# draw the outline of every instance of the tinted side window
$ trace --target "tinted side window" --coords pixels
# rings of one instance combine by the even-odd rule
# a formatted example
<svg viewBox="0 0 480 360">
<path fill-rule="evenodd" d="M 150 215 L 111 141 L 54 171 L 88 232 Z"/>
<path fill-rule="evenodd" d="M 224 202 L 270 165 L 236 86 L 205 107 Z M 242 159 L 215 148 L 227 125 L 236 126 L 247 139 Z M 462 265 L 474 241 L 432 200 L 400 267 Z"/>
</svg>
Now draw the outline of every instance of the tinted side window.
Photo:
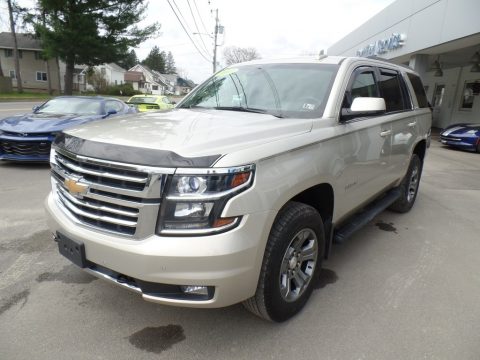
<svg viewBox="0 0 480 360">
<path fill-rule="evenodd" d="M 123 106 L 120 102 L 116 101 L 106 101 L 105 106 L 105 110 L 108 114 L 108 111 L 113 110 L 115 110 L 117 113 L 123 110 Z"/>
<path fill-rule="evenodd" d="M 419 76 L 415 75 L 416 74 L 407 73 L 409 79 L 412 85 L 417 99 L 418 105 L 421 108 L 425 108 L 429 107 L 428 102 L 423 85 Z"/>
<path fill-rule="evenodd" d="M 402 91 L 401 84 L 400 74 L 395 71 L 380 69 L 380 77 L 378 81 L 381 95 L 385 100 L 386 106 L 386 113 L 390 112 L 401 111 L 406 109 L 404 96 Z"/>
<path fill-rule="evenodd" d="M 373 71 L 369 71 L 367 72 L 362 72 L 356 77 L 351 90 L 352 100 L 358 97 L 377 97 L 377 91 Z"/>
<path fill-rule="evenodd" d="M 358 97 L 378 97 L 378 91 L 377 86 L 375 81 L 375 77 L 373 69 L 371 70 L 367 70 L 354 74 L 354 78 L 349 91 L 345 95 L 344 101 L 342 107 L 345 108 L 350 108 L 354 99 Z"/>
</svg>

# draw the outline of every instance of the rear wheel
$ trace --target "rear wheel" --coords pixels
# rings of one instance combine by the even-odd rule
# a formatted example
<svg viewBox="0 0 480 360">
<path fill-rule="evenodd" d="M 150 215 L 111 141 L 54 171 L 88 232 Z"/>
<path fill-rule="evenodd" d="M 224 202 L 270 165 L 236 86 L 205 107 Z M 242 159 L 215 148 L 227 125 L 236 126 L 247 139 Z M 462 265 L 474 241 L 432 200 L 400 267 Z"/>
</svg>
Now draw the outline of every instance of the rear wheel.
<svg viewBox="0 0 480 360">
<path fill-rule="evenodd" d="M 303 307 L 313 291 L 314 281 L 318 278 L 325 245 L 322 219 L 319 214 L 313 207 L 300 203 L 290 202 L 279 213 L 270 233 L 265 252 L 260 277 L 255 296 L 245 301 L 244 306 L 254 314 L 265 319 L 278 322 L 285 321 L 299 312 Z"/>
<path fill-rule="evenodd" d="M 404 213 L 409 211 L 412 207 L 415 201 L 418 191 L 422 170 L 423 166 L 422 162 L 417 154 L 413 154 L 410 163 L 409 168 L 405 177 L 399 187 L 401 192 L 401 196 L 388 208 L 391 210 L 397 212 Z"/>
</svg>

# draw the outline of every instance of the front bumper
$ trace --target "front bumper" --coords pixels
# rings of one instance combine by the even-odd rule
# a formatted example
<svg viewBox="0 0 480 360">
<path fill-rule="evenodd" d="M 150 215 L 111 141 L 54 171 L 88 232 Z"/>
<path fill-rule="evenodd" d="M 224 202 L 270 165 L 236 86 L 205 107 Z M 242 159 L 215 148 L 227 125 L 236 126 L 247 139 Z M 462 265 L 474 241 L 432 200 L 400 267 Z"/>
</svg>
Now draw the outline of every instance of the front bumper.
<svg viewBox="0 0 480 360">
<path fill-rule="evenodd" d="M 53 136 L 16 136 L 0 135 L 0 160 L 35 162 L 48 162 Z"/>
<path fill-rule="evenodd" d="M 270 227 L 276 214 L 272 210 L 244 216 L 240 225 L 236 228 L 225 233 L 209 236 L 183 237 L 165 237 L 153 235 L 141 240 L 134 240 L 85 228 L 71 222 L 59 208 L 50 193 L 46 201 L 46 206 L 49 226 L 54 234 L 59 233 L 84 244 L 86 257 L 90 265 L 85 270 L 93 275 L 110 281 L 141 294 L 145 300 L 166 304 L 181 306 L 210 308 L 228 306 L 242 301 L 254 295 L 263 258 L 264 250 Z M 159 295 L 146 292 L 143 287 L 124 281 L 118 281 L 118 273 L 124 277 L 136 279 L 142 282 L 177 285 L 189 285 L 208 286 L 214 289 L 213 296 L 207 300 L 190 300 L 185 298 Z"/>
<path fill-rule="evenodd" d="M 441 135 L 440 140 L 441 143 L 445 145 L 461 148 L 463 149 L 474 150 L 476 149 L 476 143 L 477 139 L 475 138 L 468 137 L 450 136 L 445 136 Z"/>
</svg>

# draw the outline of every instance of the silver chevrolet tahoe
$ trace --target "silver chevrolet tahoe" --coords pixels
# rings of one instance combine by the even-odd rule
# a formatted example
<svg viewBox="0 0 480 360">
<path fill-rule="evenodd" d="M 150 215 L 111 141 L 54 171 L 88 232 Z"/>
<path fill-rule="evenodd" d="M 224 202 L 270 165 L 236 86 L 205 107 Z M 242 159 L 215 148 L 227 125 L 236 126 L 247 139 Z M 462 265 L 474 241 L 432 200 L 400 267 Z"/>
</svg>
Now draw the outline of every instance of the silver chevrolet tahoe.
<svg viewBox="0 0 480 360">
<path fill-rule="evenodd" d="M 246 308 L 262 318 L 278 322 L 286 320 L 300 311 L 310 296 L 319 276 L 322 260 L 328 256 L 333 243 L 342 242 L 386 208 L 402 213 L 411 209 L 417 194 L 431 121 L 431 114 L 420 77 L 411 69 L 375 59 L 332 57 L 305 60 L 257 61 L 234 65 L 218 72 L 194 90 L 171 111 L 108 119 L 65 131 L 56 138 L 51 154 L 51 174 L 52 190 L 46 201 L 49 223 L 62 255 L 89 273 L 140 294 L 146 300 L 164 304 L 193 307 L 221 307 L 243 302 Z"/>
</svg>

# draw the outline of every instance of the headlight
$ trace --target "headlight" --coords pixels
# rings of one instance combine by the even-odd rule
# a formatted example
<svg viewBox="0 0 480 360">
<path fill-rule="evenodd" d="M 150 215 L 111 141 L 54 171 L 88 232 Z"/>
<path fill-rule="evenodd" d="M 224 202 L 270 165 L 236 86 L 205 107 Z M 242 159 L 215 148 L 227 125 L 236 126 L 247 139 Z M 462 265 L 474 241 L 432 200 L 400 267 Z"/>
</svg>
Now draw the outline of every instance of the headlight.
<svg viewBox="0 0 480 360">
<path fill-rule="evenodd" d="M 203 235 L 222 232 L 237 226 L 241 217 L 222 218 L 221 215 L 227 201 L 252 185 L 254 173 L 254 165 L 233 168 L 221 169 L 192 170 L 188 169 L 180 170 L 171 179 L 167 188 L 167 194 L 162 204 L 157 225 L 157 233 L 164 235 Z"/>
</svg>

